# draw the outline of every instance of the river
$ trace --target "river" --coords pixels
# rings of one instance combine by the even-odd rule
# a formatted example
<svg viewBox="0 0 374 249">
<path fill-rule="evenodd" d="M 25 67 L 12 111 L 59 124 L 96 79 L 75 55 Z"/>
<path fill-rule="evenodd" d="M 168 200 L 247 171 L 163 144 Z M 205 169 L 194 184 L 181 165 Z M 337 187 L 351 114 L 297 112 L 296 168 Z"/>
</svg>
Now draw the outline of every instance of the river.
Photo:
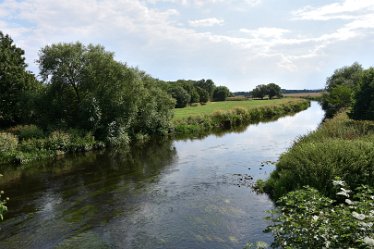
<svg viewBox="0 0 374 249">
<path fill-rule="evenodd" d="M 238 131 L 229 132 L 219 135 L 210 135 L 202 139 L 174 140 L 165 140 L 155 141 L 143 148 L 133 148 L 130 152 L 116 151 L 93 152 L 77 156 L 70 156 L 54 162 L 39 162 L 31 164 L 24 169 L 16 169 L 5 172 L 2 181 L 7 183 L 0 186 L 11 199 L 8 204 L 9 211 L 0 225 L 0 248 L 9 249 L 18 248 L 91 248 L 171 248 L 243 248 L 247 242 L 264 241 L 271 244 L 272 236 L 263 232 L 267 225 L 265 210 L 271 209 L 274 203 L 264 194 L 258 194 L 250 188 L 256 180 L 267 178 L 274 167 L 269 161 L 276 161 L 292 144 L 296 138 L 316 129 L 323 118 L 324 113 L 318 103 L 312 102 L 311 107 L 292 116 L 287 116 L 271 122 L 251 125 Z"/>
</svg>

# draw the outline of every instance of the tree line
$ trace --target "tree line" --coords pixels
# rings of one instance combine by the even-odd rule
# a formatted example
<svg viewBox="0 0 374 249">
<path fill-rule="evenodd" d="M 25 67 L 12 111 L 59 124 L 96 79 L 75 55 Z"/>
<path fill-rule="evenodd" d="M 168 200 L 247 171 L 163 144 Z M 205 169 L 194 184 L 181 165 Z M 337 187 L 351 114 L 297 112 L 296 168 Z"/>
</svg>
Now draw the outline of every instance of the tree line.
<svg viewBox="0 0 374 249">
<path fill-rule="evenodd" d="M 164 82 L 163 86 L 166 91 L 176 100 L 175 108 L 182 108 L 188 105 L 200 103 L 201 104 L 205 104 L 209 101 L 225 101 L 231 94 L 228 88 L 224 86 L 216 86 L 214 82 L 210 79 L 203 79 L 198 81 L 188 80 L 181 80 Z"/>
<path fill-rule="evenodd" d="M 224 101 L 230 94 L 229 88 L 222 86 L 216 86 L 212 80 L 180 80 L 173 82 L 161 81 L 136 68 L 130 67 L 126 64 L 115 60 L 114 53 L 107 51 L 102 45 L 85 45 L 79 42 L 73 43 L 59 43 L 46 46 L 39 51 L 39 59 L 36 61 L 39 67 L 39 79 L 27 69 L 24 56 L 24 50 L 16 46 L 10 36 L 3 34 L 0 30 L 0 128 L 5 128 L 20 124 L 34 124 L 46 131 L 74 129 L 91 132 L 97 139 L 104 141 L 115 140 L 138 134 L 154 135 L 167 133 L 171 126 L 172 111 L 174 107 L 184 107 L 189 104 L 198 103 L 205 103 L 209 101 Z"/>
</svg>

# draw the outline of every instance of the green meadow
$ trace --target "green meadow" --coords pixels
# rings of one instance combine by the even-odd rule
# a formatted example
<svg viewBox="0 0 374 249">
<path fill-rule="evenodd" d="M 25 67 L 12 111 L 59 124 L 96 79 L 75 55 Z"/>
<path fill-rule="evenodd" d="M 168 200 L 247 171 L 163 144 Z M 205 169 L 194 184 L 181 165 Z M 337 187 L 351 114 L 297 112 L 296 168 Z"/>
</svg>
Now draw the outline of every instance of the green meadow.
<svg viewBox="0 0 374 249">
<path fill-rule="evenodd" d="M 248 110 L 260 107 L 270 107 L 280 105 L 286 105 L 292 102 L 296 102 L 294 98 L 284 98 L 280 99 L 273 99 L 257 100 L 237 101 L 212 102 L 208 103 L 204 105 L 199 105 L 182 108 L 176 108 L 174 111 L 174 121 L 197 116 L 204 115 L 208 115 L 213 113 L 217 111 L 228 111 L 232 110 L 236 108 L 243 108 Z"/>
</svg>

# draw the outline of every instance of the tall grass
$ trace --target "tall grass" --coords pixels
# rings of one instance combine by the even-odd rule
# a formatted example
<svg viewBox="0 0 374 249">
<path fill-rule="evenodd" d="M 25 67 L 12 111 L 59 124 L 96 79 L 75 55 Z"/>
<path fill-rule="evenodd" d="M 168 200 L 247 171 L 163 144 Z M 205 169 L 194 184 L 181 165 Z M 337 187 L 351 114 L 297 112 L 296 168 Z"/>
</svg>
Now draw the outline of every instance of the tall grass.
<svg viewBox="0 0 374 249">
<path fill-rule="evenodd" d="M 227 129 L 243 125 L 267 120 L 276 117 L 297 112 L 306 109 L 309 105 L 309 101 L 298 99 L 288 101 L 282 104 L 269 105 L 247 108 L 239 106 L 228 110 L 216 110 L 210 114 L 193 115 L 183 119 L 178 119 L 174 121 L 174 127 L 176 135 L 188 135 L 195 136 L 217 129 Z"/>
<path fill-rule="evenodd" d="M 270 194 L 273 198 L 277 199 L 289 192 L 303 187 L 307 185 L 315 188 L 323 194 L 331 197 L 335 194 L 332 185 L 333 180 L 338 177 L 345 181 L 348 185 L 355 188 L 363 184 L 374 186 L 374 122 L 368 121 L 357 121 L 349 120 L 346 113 L 340 113 L 332 119 L 327 121 L 317 130 L 306 136 L 299 138 L 291 148 L 286 153 L 281 156 L 276 169 L 265 183 L 264 190 Z"/>
</svg>

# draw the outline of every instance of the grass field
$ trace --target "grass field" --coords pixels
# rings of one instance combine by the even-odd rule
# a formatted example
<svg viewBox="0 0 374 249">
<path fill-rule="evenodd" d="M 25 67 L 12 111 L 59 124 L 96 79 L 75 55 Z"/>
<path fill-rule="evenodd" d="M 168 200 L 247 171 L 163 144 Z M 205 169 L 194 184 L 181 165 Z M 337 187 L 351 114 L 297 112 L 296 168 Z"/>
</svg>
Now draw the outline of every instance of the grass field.
<svg viewBox="0 0 374 249">
<path fill-rule="evenodd" d="M 312 93 L 296 93 L 282 94 L 286 97 L 294 97 L 298 98 L 313 97 L 321 97 L 323 93 L 324 92 L 316 92 Z"/>
<path fill-rule="evenodd" d="M 174 121 L 196 116 L 208 114 L 211 114 L 217 111 L 228 111 L 238 107 L 241 107 L 247 109 L 251 109 L 259 107 L 267 107 L 277 105 L 286 104 L 297 100 L 294 98 L 281 98 L 283 99 L 263 100 L 259 100 L 237 101 L 213 102 L 209 102 L 205 105 L 191 106 L 183 108 L 179 108 L 175 109 L 174 114 Z"/>
</svg>

